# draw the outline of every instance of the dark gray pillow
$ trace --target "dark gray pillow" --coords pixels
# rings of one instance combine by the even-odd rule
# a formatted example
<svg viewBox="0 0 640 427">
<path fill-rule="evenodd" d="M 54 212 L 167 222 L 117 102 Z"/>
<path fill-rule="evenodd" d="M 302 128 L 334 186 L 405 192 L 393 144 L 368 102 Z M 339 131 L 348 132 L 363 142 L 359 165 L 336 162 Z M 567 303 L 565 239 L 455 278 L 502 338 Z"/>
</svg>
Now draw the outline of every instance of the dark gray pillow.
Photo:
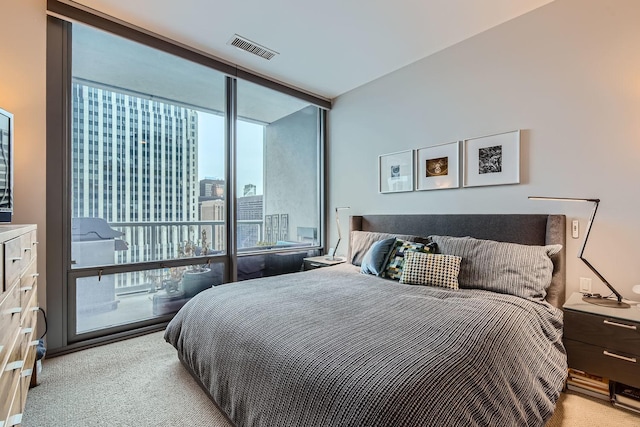
<svg viewBox="0 0 640 427">
<path fill-rule="evenodd" d="M 365 255 L 374 242 L 390 238 L 399 238 L 408 241 L 424 243 L 429 243 L 428 239 L 424 237 L 408 235 L 399 235 L 388 233 L 361 231 L 351 231 L 350 236 L 349 257 L 348 261 L 353 265 L 360 266 Z"/>
<path fill-rule="evenodd" d="M 546 289 L 550 286 L 553 270 L 553 264 L 550 257 L 562 250 L 562 245 L 549 245 L 545 246 L 525 245 L 464 237 L 434 236 L 428 237 L 437 244 L 439 253 L 458 256 L 462 258 L 458 280 L 460 288 L 482 289 L 542 301 L 546 295 Z"/>
</svg>

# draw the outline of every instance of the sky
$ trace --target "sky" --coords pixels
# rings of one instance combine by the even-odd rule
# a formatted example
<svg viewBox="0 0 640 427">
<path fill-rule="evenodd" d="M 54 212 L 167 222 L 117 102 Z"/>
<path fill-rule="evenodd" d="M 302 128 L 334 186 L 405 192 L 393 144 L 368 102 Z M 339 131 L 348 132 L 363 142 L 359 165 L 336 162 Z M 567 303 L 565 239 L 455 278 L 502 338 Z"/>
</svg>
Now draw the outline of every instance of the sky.
<svg viewBox="0 0 640 427">
<path fill-rule="evenodd" d="M 237 194 L 242 195 L 245 184 L 256 184 L 256 194 L 263 194 L 263 154 L 264 126 L 239 120 L 237 124 Z M 211 178 L 224 179 L 225 175 L 224 160 L 224 117 L 198 111 L 198 134 L 199 138 L 198 155 L 198 179 Z"/>
</svg>

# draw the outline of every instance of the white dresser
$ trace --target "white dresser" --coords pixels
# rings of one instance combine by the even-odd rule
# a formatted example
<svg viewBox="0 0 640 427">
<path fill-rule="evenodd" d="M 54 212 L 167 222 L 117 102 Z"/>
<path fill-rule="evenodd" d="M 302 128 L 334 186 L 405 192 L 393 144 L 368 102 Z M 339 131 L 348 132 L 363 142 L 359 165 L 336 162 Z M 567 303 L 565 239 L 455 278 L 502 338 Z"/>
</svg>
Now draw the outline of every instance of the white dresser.
<svg viewBox="0 0 640 427">
<path fill-rule="evenodd" d="M 35 225 L 0 225 L 0 276 L 2 280 L 0 287 L 0 427 L 20 425 L 35 359 L 36 347 L 38 340 L 36 325 L 39 310 L 37 298 L 37 231 Z"/>
</svg>

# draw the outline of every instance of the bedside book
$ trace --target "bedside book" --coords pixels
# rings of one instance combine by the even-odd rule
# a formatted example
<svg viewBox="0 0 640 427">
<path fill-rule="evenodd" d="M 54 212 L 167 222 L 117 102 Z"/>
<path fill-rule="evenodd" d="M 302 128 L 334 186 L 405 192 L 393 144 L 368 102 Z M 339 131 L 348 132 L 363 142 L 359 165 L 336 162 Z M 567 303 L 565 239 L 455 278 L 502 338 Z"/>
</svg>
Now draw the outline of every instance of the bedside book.
<svg viewBox="0 0 640 427">
<path fill-rule="evenodd" d="M 620 383 L 616 383 L 614 387 L 614 402 L 622 405 L 637 412 L 640 412 L 640 389 L 633 387 L 627 386 Z"/>
<path fill-rule="evenodd" d="M 567 382 L 567 389 L 573 391 L 587 395 L 596 398 L 603 400 L 610 401 L 610 396 L 608 392 L 605 393 L 599 390 L 595 390 L 581 386 L 572 384 Z"/>
</svg>

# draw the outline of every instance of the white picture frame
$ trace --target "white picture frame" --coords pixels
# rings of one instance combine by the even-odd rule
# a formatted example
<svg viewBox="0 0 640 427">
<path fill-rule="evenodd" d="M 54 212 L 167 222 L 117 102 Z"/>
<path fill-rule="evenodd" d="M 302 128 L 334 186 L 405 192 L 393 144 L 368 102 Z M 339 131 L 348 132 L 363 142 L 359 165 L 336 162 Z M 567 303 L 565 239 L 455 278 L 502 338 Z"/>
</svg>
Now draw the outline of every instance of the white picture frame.
<svg viewBox="0 0 640 427">
<path fill-rule="evenodd" d="M 460 146 L 459 141 L 452 142 L 421 148 L 416 151 L 416 191 L 459 188 L 460 164 L 459 158 Z"/>
<path fill-rule="evenodd" d="M 463 140 L 463 186 L 468 187 L 498 185 L 513 184 L 520 184 L 520 140 L 521 134 L 520 130 Z"/>
<path fill-rule="evenodd" d="M 414 172 L 413 174 L 414 161 L 413 150 L 407 150 L 398 152 L 380 155 L 378 161 L 378 187 L 379 193 L 390 193 L 414 191 Z"/>
</svg>

